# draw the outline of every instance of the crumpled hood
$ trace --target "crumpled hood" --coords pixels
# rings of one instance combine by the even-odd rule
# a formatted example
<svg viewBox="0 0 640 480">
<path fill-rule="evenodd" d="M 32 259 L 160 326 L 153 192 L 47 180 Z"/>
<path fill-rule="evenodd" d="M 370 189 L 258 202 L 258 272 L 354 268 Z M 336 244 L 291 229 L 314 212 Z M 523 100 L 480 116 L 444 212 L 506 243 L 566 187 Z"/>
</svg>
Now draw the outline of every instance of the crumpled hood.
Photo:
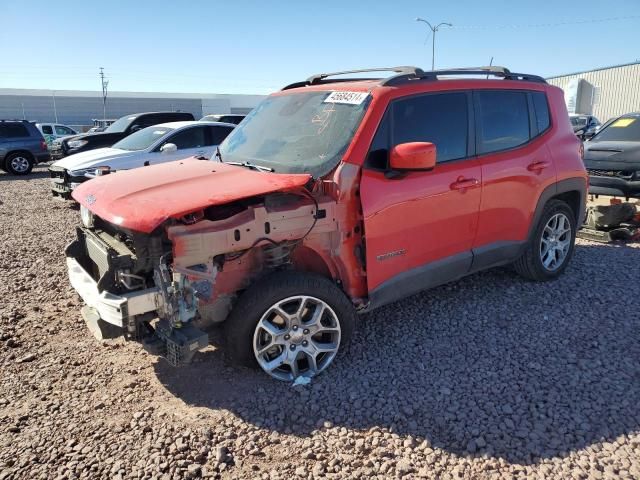
<svg viewBox="0 0 640 480">
<path fill-rule="evenodd" d="M 112 164 L 108 163 L 109 160 L 122 159 L 141 153 L 132 151 L 110 148 L 100 148 L 71 155 L 53 163 L 52 166 L 61 167 L 70 170 L 77 170 L 106 165 L 110 166 L 117 171 L 117 164 Z"/>
<path fill-rule="evenodd" d="M 151 232 L 169 218 L 176 218 L 209 206 L 218 205 L 258 195 L 302 187 L 312 178 L 307 174 L 281 174 L 255 171 L 242 167 L 190 158 L 183 160 L 114 173 L 84 182 L 73 191 L 72 197 L 102 219 L 128 229 L 147 233 Z"/>
</svg>

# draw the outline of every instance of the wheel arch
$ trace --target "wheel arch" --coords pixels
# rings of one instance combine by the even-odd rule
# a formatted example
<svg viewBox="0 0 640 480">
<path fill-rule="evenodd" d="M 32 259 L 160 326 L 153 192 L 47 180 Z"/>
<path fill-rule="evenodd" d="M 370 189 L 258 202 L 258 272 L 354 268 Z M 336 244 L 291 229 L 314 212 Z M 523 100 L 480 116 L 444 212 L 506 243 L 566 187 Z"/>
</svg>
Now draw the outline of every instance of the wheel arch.
<svg viewBox="0 0 640 480">
<path fill-rule="evenodd" d="M 539 221 L 548 202 L 555 199 L 563 201 L 569 205 L 575 215 L 577 228 L 581 224 L 584 218 L 586 206 L 587 184 L 585 179 L 581 177 L 575 177 L 562 180 L 547 187 L 541 194 L 539 198 L 529 227 L 528 240 L 530 241 L 535 232 L 535 228 Z"/>
</svg>

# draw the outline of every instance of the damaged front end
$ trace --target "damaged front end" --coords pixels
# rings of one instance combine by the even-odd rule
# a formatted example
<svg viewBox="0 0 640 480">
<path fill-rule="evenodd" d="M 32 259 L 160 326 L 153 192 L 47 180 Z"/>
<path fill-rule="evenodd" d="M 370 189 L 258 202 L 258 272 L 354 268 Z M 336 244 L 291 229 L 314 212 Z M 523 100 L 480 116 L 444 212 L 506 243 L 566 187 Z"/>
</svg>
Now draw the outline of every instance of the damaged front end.
<svg viewBox="0 0 640 480">
<path fill-rule="evenodd" d="M 315 269 L 323 251 L 328 256 L 342 244 L 338 224 L 341 214 L 334 199 L 321 194 L 314 196 L 305 190 L 296 192 L 278 192 L 221 205 L 216 205 L 166 222 L 149 233 L 131 231 L 94 216 L 90 227 L 77 228 L 77 239 L 66 248 L 69 276 L 72 284 L 87 305 L 81 310 L 85 321 L 94 335 L 100 339 L 121 336 L 141 342 L 148 352 L 162 356 L 173 366 L 187 364 L 196 352 L 208 345 L 207 329 L 226 319 L 238 295 L 260 276 L 275 269 L 298 268 Z"/>
<path fill-rule="evenodd" d="M 208 344 L 208 335 L 190 323 L 197 314 L 197 293 L 182 274 L 171 272 L 165 252 L 171 249 L 165 235 L 159 232 L 149 235 L 121 230 L 96 218 L 96 226 L 77 228 L 77 239 L 66 248 L 68 270 L 71 284 L 84 301 L 82 315 L 89 329 L 98 340 L 122 336 L 131 340 L 140 340 L 148 351 L 163 356 L 174 366 L 189 362 L 195 352 Z"/>
</svg>

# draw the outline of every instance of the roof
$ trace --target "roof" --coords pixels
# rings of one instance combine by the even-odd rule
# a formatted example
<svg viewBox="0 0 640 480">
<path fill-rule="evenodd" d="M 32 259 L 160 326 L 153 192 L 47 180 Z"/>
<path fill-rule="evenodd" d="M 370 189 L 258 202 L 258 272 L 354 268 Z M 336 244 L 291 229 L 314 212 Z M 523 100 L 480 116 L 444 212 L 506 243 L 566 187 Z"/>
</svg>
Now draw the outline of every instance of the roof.
<svg viewBox="0 0 640 480">
<path fill-rule="evenodd" d="M 200 126 L 204 125 L 219 126 L 227 126 L 235 128 L 237 125 L 229 123 L 223 122 L 204 121 L 194 120 L 192 121 L 185 121 L 167 122 L 160 124 L 153 125 L 153 127 L 163 127 L 176 129 L 185 127 L 190 126 Z"/>
<path fill-rule="evenodd" d="M 568 76 L 577 75 L 606 70 L 618 68 L 640 64 L 640 61 L 636 61 L 627 63 L 614 65 L 587 70 L 551 76 L 545 79 L 552 79 L 564 77 Z"/>
</svg>

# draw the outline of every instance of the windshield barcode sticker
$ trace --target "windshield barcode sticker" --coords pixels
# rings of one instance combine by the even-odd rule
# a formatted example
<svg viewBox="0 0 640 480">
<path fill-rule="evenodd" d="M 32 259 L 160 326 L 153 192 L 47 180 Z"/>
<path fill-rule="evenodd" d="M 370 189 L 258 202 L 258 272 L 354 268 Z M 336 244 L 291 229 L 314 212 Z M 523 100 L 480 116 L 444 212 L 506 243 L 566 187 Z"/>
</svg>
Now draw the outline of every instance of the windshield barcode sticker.
<svg viewBox="0 0 640 480">
<path fill-rule="evenodd" d="M 324 101 L 324 103 L 335 103 L 346 104 L 359 105 L 368 97 L 368 92 L 361 92 L 339 91 L 333 91 Z"/>
</svg>

